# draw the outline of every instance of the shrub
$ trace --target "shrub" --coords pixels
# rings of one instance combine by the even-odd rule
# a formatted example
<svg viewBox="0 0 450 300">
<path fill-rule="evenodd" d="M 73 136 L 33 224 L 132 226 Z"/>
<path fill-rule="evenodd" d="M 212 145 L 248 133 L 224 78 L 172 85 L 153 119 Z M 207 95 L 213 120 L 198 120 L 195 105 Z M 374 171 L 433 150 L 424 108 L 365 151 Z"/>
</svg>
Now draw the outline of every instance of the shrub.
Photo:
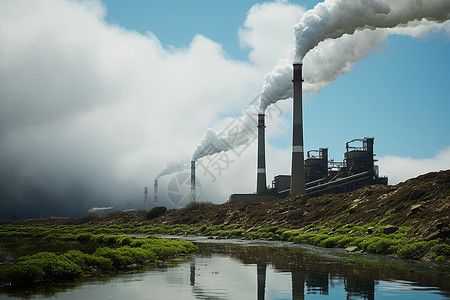
<svg viewBox="0 0 450 300">
<path fill-rule="evenodd" d="M 243 229 L 235 229 L 230 231 L 230 236 L 234 237 L 238 237 L 243 236 L 241 235 L 245 232 L 244 231 Z"/>
<path fill-rule="evenodd" d="M 143 239 L 136 239 L 134 240 L 130 243 L 131 248 L 132 247 L 138 247 L 142 246 L 145 242 L 145 240 Z"/>
<path fill-rule="evenodd" d="M 93 237 L 93 234 L 89 233 L 80 233 L 82 234 L 78 234 L 75 239 L 80 242 L 86 242 L 90 241 Z"/>
<path fill-rule="evenodd" d="M 281 235 L 281 237 L 280 235 L 281 240 L 285 241 L 289 240 L 290 237 L 292 237 L 292 231 L 284 231 Z"/>
<path fill-rule="evenodd" d="M 44 243 L 51 243 L 55 242 L 58 238 L 55 234 L 52 233 L 48 235 L 42 238 L 41 237 L 41 242 Z"/>
<path fill-rule="evenodd" d="M 118 238 L 116 241 L 117 244 L 120 245 L 124 246 L 126 245 L 130 245 L 132 242 L 132 238 L 128 236 L 125 236 Z"/>
<path fill-rule="evenodd" d="M 209 202 L 190 202 L 184 207 L 187 209 L 191 210 L 195 210 L 200 209 L 206 207 L 210 205 L 214 205 L 213 203 Z"/>
<path fill-rule="evenodd" d="M 156 256 L 154 252 L 149 249 L 139 248 L 133 248 L 129 246 L 124 246 L 116 249 L 112 249 L 107 247 L 99 248 L 96 250 L 95 255 L 102 257 L 107 258 L 111 260 L 113 265 L 117 267 L 121 267 L 130 265 L 136 263 L 142 263 L 149 260 L 156 261 Z"/>
<path fill-rule="evenodd" d="M 398 253 L 400 257 L 404 258 L 413 259 L 419 259 L 424 256 L 426 251 L 429 244 L 428 242 L 418 242 L 411 244 L 407 244 L 400 246 L 400 247 L 397 252 Z"/>
<path fill-rule="evenodd" d="M 148 212 L 147 215 L 147 219 L 153 219 L 158 217 L 163 214 L 167 211 L 167 208 L 163 206 L 157 206 L 159 207 L 155 207 Z"/>
<path fill-rule="evenodd" d="M 327 238 L 321 241 L 320 245 L 325 247 L 328 248 L 333 248 L 337 246 L 339 242 L 343 237 L 344 236 L 333 236 L 328 238 Z"/>
<path fill-rule="evenodd" d="M 20 264 L 16 264 L 6 269 L 4 273 L 5 280 L 13 283 L 17 283 L 37 281 L 42 279 L 45 277 L 45 273 L 42 268 L 38 265 L 32 264 Z"/>
<path fill-rule="evenodd" d="M 440 258 L 440 260 L 445 260 L 450 257 L 450 245 L 446 244 L 440 244 L 436 245 L 431 248 L 432 258 L 434 258 L 436 261 L 439 256 Z"/>
<path fill-rule="evenodd" d="M 102 270 L 107 270 L 111 269 L 112 265 L 112 261 L 110 259 L 93 254 L 94 255 L 84 253 L 80 251 L 76 250 L 72 250 L 62 255 L 71 261 L 78 265 L 85 270 L 89 269 L 90 267 L 94 267 L 98 268 Z"/>
<path fill-rule="evenodd" d="M 5 271 L 5 278 L 10 281 L 15 283 L 22 282 L 28 282 L 37 281 L 45 279 L 69 279 L 81 277 L 83 273 L 80 266 L 63 256 L 59 256 L 54 253 L 46 252 L 41 252 L 34 255 L 21 257 L 17 262 Z"/>
<path fill-rule="evenodd" d="M 344 248 L 350 246 L 355 240 L 355 238 L 350 236 L 344 236 L 338 241 L 337 242 L 337 247 Z"/>
<path fill-rule="evenodd" d="M 445 256 L 444 256 L 440 255 L 442 256 L 437 256 L 435 259 L 436 262 L 438 262 L 442 263 L 446 261 L 446 260 Z"/>
<path fill-rule="evenodd" d="M 315 235 L 316 234 L 300 234 L 296 236 L 295 236 L 292 241 L 295 243 L 302 244 L 313 244 L 313 242 L 312 240 Z"/>
<path fill-rule="evenodd" d="M 366 245 L 364 245 L 365 247 L 364 249 L 371 253 L 384 254 L 390 254 L 394 252 L 393 248 L 398 242 L 394 240 L 387 238 L 376 238 L 372 239 L 369 239 L 368 242 L 370 242 Z"/>
<path fill-rule="evenodd" d="M 114 235 L 105 235 L 103 239 L 103 243 L 112 244 L 110 245 L 116 244 L 117 239 L 121 237 L 120 236 Z"/>
<path fill-rule="evenodd" d="M 122 251 L 117 250 L 122 248 L 114 249 L 113 249 L 106 247 L 101 247 L 103 248 L 98 248 L 95 253 L 95 255 L 106 258 L 111 260 L 113 265 L 117 267 L 121 266 L 125 266 L 133 263 L 132 257 L 125 255 L 124 251 Z"/>
</svg>

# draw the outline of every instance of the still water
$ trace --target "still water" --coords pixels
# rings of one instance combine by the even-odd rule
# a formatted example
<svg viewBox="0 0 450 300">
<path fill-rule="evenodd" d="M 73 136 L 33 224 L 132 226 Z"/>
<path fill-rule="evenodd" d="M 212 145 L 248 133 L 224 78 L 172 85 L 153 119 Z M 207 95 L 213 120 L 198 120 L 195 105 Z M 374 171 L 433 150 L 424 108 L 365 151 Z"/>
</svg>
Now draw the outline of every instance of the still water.
<svg viewBox="0 0 450 300">
<path fill-rule="evenodd" d="M 320 299 L 450 299 L 450 273 L 436 265 L 419 262 L 412 262 L 386 257 L 356 253 L 350 254 L 340 250 L 325 249 L 308 246 L 299 246 L 278 242 L 256 242 L 214 243 L 198 241 L 200 251 L 191 262 L 180 263 L 177 267 L 148 269 L 144 271 L 89 281 L 70 286 L 64 285 L 43 288 L 33 291 L 8 292 L 0 291 L 0 299 L 124 299 L 131 300 L 140 299 Z"/>
</svg>

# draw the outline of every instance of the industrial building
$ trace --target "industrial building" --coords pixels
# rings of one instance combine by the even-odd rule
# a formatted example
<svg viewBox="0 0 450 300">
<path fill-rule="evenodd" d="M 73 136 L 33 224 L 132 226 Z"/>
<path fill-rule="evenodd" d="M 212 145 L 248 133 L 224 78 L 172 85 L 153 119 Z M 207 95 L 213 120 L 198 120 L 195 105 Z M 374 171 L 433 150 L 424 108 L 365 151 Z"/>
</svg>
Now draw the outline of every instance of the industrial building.
<svg viewBox="0 0 450 300">
<path fill-rule="evenodd" d="M 323 195 L 329 193 L 343 193 L 352 191 L 369 185 L 378 184 L 388 185 L 388 178 L 383 176 L 379 176 L 378 166 L 375 165 L 376 160 L 373 153 L 374 139 L 366 137 L 362 139 L 355 139 L 346 143 L 346 150 L 343 162 L 338 162 L 328 159 L 328 148 L 321 148 L 317 150 L 311 150 L 307 151 L 307 157 L 304 161 L 304 167 L 306 194 L 309 198 Z M 234 194 L 230 196 L 230 202 L 237 202 L 249 199 L 274 198 L 280 198 L 288 196 L 291 192 L 291 175 L 277 175 L 272 181 L 272 185 L 263 192 L 252 194 Z M 360 145 L 354 144 L 360 141 Z"/>
<path fill-rule="evenodd" d="M 304 167 L 306 187 L 306 195 L 310 197 L 314 196 L 318 196 L 329 193 L 343 193 L 352 191 L 368 185 L 379 184 L 387 185 L 388 178 L 379 176 L 378 166 L 376 166 L 373 152 L 374 138 L 353 139 L 346 143 L 346 149 L 343 162 L 336 162 L 333 160 L 328 160 L 328 148 L 321 148 L 317 150 L 311 150 L 307 152 L 307 157 L 304 162 Z M 267 190 L 267 194 L 277 195 L 281 197 L 286 196 L 290 193 L 290 175 L 277 175 L 272 182 L 272 187 Z M 354 145 L 355 142 L 360 142 L 361 146 Z M 318 155 L 311 155 L 314 151 Z"/>
<path fill-rule="evenodd" d="M 266 186 L 265 132 L 264 113 L 258 114 L 257 185 L 256 194 L 231 194 L 229 201 L 234 202 L 253 199 L 257 200 L 284 197 L 288 195 L 305 195 L 313 197 L 329 193 L 340 193 L 349 192 L 368 185 L 379 184 L 387 185 L 388 177 L 380 177 L 374 158 L 374 138 L 354 139 L 346 143 L 346 150 L 343 162 L 337 162 L 328 159 L 328 148 L 307 151 L 307 159 L 304 159 L 302 96 L 302 63 L 295 62 L 293 66 L 293 129 L 292 152 L 292 162 L 291 175 L 276 175 L 270 188 Z M 362 143 L 355 146 L 356 141 Z"/>
</svg>

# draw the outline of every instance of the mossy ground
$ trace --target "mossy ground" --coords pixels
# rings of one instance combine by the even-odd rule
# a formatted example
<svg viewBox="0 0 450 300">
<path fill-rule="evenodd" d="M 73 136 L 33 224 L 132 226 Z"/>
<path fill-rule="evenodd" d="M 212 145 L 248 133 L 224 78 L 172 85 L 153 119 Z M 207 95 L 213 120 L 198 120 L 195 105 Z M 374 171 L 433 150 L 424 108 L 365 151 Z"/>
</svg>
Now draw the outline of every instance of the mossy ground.
<svg viewBox="0 0 450 300">
<path fill-rule="evenodd" d="M 125 227 L 109 228 L 90 226 L 27 227 L 22 226 L 0 226 L 0 235 L 3 239 L 0 243 L 0 252 L 4 256 L 12 256 L 14 260 L 5 264 L 0 265 L 0 283 L 16 285 L 59 280 L 69 280 L 107 273 L 122 269 L 137 268 L 147 265 L 156 265 L 161 262 L 196 251 L 197 247 L 189 242 L 181 240 L 167 240 L 153 235 L 143 236 L 135 236 L 123 235 L 132 231 Z"/>
</svg>

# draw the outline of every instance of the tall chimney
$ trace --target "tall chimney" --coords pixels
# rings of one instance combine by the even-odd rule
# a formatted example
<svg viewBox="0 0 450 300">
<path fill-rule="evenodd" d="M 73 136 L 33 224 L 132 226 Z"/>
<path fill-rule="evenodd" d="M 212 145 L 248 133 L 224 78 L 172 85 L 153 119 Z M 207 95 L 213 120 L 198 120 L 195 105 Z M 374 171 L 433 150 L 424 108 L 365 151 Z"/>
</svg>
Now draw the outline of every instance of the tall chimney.
<svg viewBox="0 0 450 300">
<path fill-rule="evenodd" d="M 191 202 L 196 202 L 196 191 L 195 174 L 195 161 L 191 161 Z"/>
<path fill-rule="evenodd" d="M 303 133 L 302 110 L 302 63 L 294 63 L 293 68 L 293 133 L 292 154 L 291 195 L 306 195 L 304 166 L 304 154 Z"/>
<path fill-rule="evenodd" d="M 154 207 L 157 207 L 158 205 L 158 181 L 156 178 L 154 181 Z"/>
<path fill-rule="evenodd" d="M 148 211 L 148 187 L 145 187 L 144 190 L 144 201 L 145 211 Z"/>
<path fill-rule="evenodd" d="M 266 178 L 265 155 L 265 114 L 258 114 L 258 147 L 257 152 L 258 150 L 257 161 L 257 187 L 256 192 L 259 194 L 266 192 Z"/>
</svg>

